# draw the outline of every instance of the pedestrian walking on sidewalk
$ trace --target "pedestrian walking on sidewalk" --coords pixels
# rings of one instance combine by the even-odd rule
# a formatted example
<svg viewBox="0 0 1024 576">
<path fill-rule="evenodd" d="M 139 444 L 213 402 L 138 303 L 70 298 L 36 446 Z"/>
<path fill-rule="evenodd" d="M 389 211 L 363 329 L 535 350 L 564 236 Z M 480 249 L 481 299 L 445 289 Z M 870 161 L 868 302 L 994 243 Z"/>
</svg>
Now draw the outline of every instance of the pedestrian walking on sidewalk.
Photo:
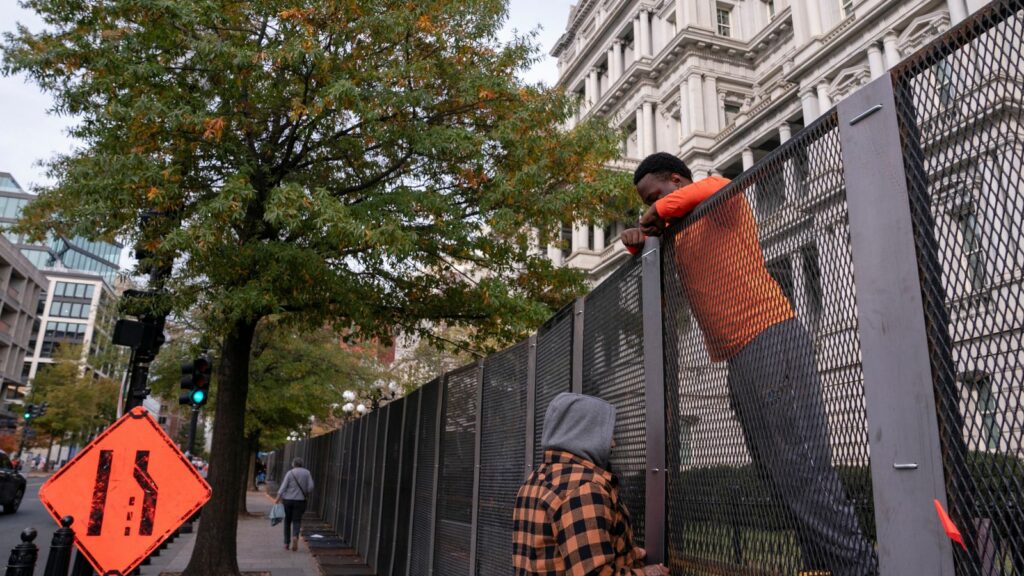
<svg viewBox="0 0 1024 576">
<path fill-rule="evenodd" d="M 307 498 L 315 486 L 310 472 L 303 467 L 304 461 L 300 458 L 295 458 L 292 462 L 292 468 L 285 476 L 278 490 L 277 502 L 283 504 L 285 515 L 283 524 L 284 528 L 284 546 L 286 550 L 290 547 L 293 551 L 297 550 L 302 518 L 306 510 Z"/>
</svg>

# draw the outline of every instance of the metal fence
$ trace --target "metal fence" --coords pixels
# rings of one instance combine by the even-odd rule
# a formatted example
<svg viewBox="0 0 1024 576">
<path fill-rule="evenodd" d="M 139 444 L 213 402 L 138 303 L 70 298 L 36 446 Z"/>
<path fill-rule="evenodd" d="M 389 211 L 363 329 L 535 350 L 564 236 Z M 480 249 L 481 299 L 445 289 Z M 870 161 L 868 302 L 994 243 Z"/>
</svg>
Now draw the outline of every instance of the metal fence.
<svg viewBox="0 0 1024 576">
<path fill-rule="evenodd" d="M 619 409 L 611 468 L 620 476 L 639 544 L 676 574 L 789 575 L 821 569 L 836 575 L 1024 575 L 1024 307 L 1021 303 L 1024 278 L 1024 67 L 1024 17 L 1021 2 L 995 2 L 826 113 L 688 215 L 584 298 L 563 309 L 527 341 L 443 377 L 331 434 L 291 444 L 272 456 L 271 483 L 294 455 L 303 455 L 318 482 L 311 507 L 381 575 L 491 575 L 511 573 L 512 507 L 518 485 L 540 460 L 544 410 L 555 394 L 571 390 L 603 397 Z M 937 502 L 963 535 L 964 546 L 952 543 L 939 520 Z"/>
</svg>

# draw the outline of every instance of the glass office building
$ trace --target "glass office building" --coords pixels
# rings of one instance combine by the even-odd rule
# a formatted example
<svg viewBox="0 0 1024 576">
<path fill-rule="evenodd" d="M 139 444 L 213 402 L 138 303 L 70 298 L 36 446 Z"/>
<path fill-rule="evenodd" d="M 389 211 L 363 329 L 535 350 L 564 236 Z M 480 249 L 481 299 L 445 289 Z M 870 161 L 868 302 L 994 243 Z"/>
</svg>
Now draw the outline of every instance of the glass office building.
<svg viewBox="0 0 1024 576">
<path fill-rule="evenodd" d="M 117 243 L 94 241 L 79 237 L 67 238 L 59 236 L 50 236 L 42 243 L 30 243 L 23 236 L 10 231 L 11 226 L 16 222 L 24 208 L 35 197 L 23 190 L 11 174 L 0 171 L 0 228 L 5 237 L 18 247 L 25 256 L 40 270 L 64 270 L 84 272 L 99 275 L 112 287 L 120 267 L 120 258 L 123 247 Z"/>
</svg>

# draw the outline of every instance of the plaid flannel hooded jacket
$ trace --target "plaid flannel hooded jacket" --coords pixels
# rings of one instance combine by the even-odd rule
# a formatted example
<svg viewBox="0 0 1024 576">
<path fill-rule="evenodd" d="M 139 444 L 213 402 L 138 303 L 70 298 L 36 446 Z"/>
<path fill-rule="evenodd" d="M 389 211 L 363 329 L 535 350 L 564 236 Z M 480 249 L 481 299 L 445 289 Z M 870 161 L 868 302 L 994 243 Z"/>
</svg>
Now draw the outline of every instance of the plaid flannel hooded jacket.
<svg viewBox="0 0 1024 576">
<path fill-rule="evenodd" d="M 518 492 L 513 519 L 513 563 L 516 576 L 595 576 L 644 575 L 643 562 L 634 546 L 628 511 L 620 499 L 618 479 L 606 469 L 614 426 L 614 408 L 600 400 L 573 394 L 563 394 L 553 400 L 546 416 L 543 446 L 546 450 L 543 463 L 531 475 Z"/>
</svg>

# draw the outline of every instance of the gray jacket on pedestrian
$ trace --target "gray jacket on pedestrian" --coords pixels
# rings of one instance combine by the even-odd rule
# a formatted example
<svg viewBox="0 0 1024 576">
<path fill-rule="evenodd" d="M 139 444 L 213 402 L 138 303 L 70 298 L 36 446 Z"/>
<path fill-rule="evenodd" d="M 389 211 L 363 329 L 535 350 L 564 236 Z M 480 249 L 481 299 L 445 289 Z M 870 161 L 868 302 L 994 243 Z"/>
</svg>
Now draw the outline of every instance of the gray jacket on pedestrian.
<svg viewBox="0 0 1024 576">
<path fill-rule="evenodd" d="M 306 468 L 296 467 L 287 472 L 278 490 L 279 497 L 285 500 L 306 500 L 308 495 L 314 490 L 314 483 L 310 472 Z"/>
</svg>

